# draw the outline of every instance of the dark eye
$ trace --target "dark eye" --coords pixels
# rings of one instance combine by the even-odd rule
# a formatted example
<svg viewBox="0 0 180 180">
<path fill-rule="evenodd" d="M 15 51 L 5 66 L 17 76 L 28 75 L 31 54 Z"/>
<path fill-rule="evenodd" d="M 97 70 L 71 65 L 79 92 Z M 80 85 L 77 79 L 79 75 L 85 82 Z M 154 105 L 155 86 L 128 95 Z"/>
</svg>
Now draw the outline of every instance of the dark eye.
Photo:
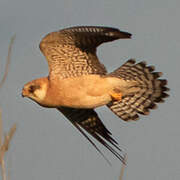
<svg viewBox="0 0 180 180">
<path fill-rule="evenodd" d="M 40 89 L 40 86 L 38 85 L 33 85 L 29 86 L 29 92 L 31 93 L 35 93 L 33 92 L 37 89 Z"/>
<path fill-rule="evenodd" d="M 32 93 L 35 91 L 36 87 L 32 85 L 29 87 L 29 92 Z"/>
</svg>

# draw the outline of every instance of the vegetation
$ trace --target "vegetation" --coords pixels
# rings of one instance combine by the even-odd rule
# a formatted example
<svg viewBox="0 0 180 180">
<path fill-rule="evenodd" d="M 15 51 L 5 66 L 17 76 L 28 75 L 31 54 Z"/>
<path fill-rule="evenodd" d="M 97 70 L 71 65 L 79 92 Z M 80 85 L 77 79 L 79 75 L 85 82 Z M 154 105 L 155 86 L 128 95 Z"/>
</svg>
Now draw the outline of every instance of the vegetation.
<svg viewBox="0 0 180 180">
<path fill-rule="evenodd" d="M 8 176 L 7 178 L 6 170 L 5 155 L 7 152 L 8 151 L 10 142 L 16 130 L 16 124 L 13 125 L 7 134 L 5 134 L 3 132 L 2 114 L 1 108 L 0 110 L 0 165 L 2 180 L 6 180 L 10 178 Z M 8 73 L 8 72 L 10 61 L 12 47 L 15 37 L 14 35 L 11 39 L 11 40 L 8 51 L 8 55 L 6 60 L 6 64 L 5 71 L 4 75 L 1 81 L 0 82 L 0 88 L 2 87 L 7 77 Z M 4 134 L 4 136 L 2 135 Z"/>
</svg>

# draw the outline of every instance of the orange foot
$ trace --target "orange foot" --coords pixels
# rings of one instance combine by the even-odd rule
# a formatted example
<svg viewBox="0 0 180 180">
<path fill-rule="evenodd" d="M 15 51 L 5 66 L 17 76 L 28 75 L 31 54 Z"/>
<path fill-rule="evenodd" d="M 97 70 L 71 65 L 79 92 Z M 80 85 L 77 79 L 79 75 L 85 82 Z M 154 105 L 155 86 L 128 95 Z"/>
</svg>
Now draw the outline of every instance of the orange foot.
<svg viewBox="0 0 180 180">
<path fill-rule="evenodd" d="M 110 93 L 110 94 L 113 100 L 120 101 L 122 98 L 122 93 L 117 93 L 114 92 Z"/>
</svg>

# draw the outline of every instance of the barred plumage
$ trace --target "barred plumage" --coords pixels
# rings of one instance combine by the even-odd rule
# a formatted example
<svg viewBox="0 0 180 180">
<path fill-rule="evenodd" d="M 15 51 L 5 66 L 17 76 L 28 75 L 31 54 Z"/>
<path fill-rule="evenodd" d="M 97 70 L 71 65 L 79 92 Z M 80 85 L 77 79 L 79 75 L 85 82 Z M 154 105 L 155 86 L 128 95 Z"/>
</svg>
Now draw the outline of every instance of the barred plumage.
<svg viewBox="0 0 180 180">
<path fill-rule="evenodd" d="M 94 109 L 99 106 L 106 105 L 117 115 L 125 121 L 138 119 L 139 115 L 137 114 L 148 114 L 150 109 L 156 108 L 156 102 L 163 102 L 163 99 L 168 96 L 165 92 L 169 89 L 166 87 L 167 81 L 159 78 L 163 73 L 154 72 L 154 66 L 146 66 L 146 62 L 142 62 L 135 64 L 135 60 L 130 60 L 113 72 L 108 75 L 104 65 L 101 64 L 96 54 L 96 48 L 102 43 L 120 39 L 127 39 L 131 38 L 131 34 L 115 28 L 92 26 L 81 26 L 79 27 L 73 27 L 50 33 L 43 38 L 40 44 L 40 49 L 47 59 L 49 68 L 49 73 L 48 77 L 36 79 L 26 84 L 23 89 L 22 94 L 23 97 L 28 97 L 35 101 L 41 106 L 46 107 L 56 108 L 66 116 L 70 121 L 89 141 L 102 155 L 106 158 L 86 133 L 86 131 L 94 137 L 98 141 L 108 149 L 120 160 L 124 162 L 121 150 L 118 146 L 118 144 L 113 138 L 111 134 L 101 121 Z"/>
<path fill-rule="evenodd" d="M 113 101 L 106 105 L 114 112 L 114 113 L 122 119 L 126 121 L 131 120 L 137 120 L 139 117 L 138 113 L 146 115 L 149 114 L 149 109 L 153 109 L 156 108 L 156 103 L 159 102 L 163 102 L 164 97 L 165 98 L 169 96 L 166 93 L 169 89 L 166 87 L 167 81 L 163 79 L 159 79 L 159 77 L 163 74 L 160 72 L 154 72 L 155 68 L 152 66 L 146 66 L 146 64 L 144 61 L 139 63 L 135 64 L 135 60 L 132 59 L 126 62 L 126 63 L 116 70 L 108 75 L 108 76 L 112 76 L 116 77 L 121 78 L 131 83 L 132 80 L 137 82 L 137 87 L 139 91 L 134 93 L 126 94 L 128 95 L 123 96 L 121 101 Z"/>
<path fill-rule="evenodd" d="M 62 78 L 77 77 L 82 75 L 95 74 L 99 74 L 103 75 L 107 73 L 105 66 L 101 64 L 97 57 L 96 53 L 96 49 L 100 44 L 118 39 L 130 38 L 132 34 L 125 32 L 121 31 L 115 28 L 104 27 L 86 26 L 82 26 L 78 27 L 74 27 L 65 29 L 55 32 L 50 33 L 43 38 L 40 44 L 40 48 L 43 53 L 47 58 L 50 71 L 51 78 L 56 77 Z"/>
</svg>

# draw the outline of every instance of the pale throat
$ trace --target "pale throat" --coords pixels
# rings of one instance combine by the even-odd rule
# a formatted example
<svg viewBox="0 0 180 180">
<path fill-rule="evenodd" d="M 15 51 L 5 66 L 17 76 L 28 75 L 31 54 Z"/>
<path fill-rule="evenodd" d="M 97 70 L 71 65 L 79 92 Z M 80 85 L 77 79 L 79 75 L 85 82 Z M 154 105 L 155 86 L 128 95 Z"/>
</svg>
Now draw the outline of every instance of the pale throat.
<svg viewBox="0 0 180 180">
<path fill-rule="evenodd" d="M 48 87 L 46 83 L 45 82 L 42 86 L 41 84 L 41 89 L 37 89 L 34 93 L 35 96 L 34 99 L 39 102 L 43 101 L 45 98 L 47 93 L 47 89 Z"/>
</svg>

